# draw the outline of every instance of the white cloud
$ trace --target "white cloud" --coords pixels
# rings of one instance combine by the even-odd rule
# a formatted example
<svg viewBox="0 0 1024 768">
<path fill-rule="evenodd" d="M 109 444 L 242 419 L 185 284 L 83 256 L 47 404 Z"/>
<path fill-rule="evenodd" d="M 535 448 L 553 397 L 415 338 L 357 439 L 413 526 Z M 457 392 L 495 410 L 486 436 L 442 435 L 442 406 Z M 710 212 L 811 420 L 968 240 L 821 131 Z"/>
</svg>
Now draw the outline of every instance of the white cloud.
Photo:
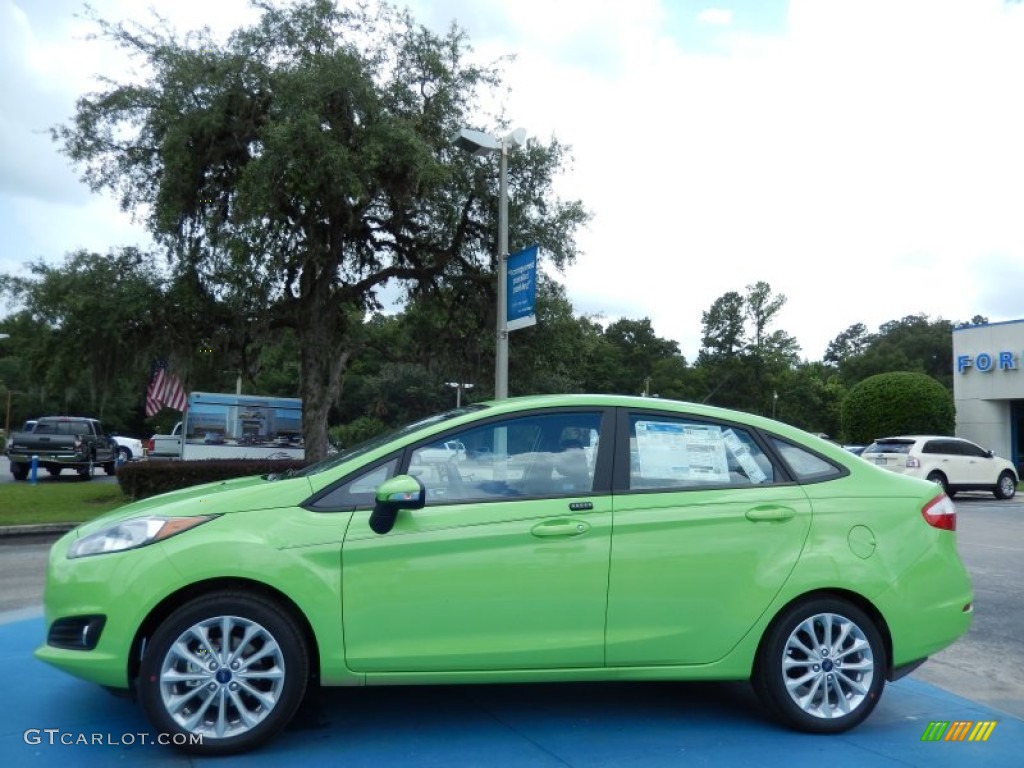
<svg viewBox="0 0 1024 768">
<path fill-rule="evenodd" d="M 701 315 L 720 294 L 764 279 L 789 298 L 779 325 L 797 337 L 807 357 L 819 359 L 830 339 L 854 322 L 876 325 L 915 312 L 961 320 L 980 313 L 998 321 L 1023 316 L 1012 282 L 1024 261 L 1020 212 L 1024 206 L 1024 106 L 1019 97 L 1019 74 L 1024 71 L 1024 6 L 990 0 L 790 0 L 786 31 L 759 36 L 740 7 L 721 2 L 707 10 L 733 11 L 730 27 L 745 30 L 716 39 L 714 55 L 687 52 L 673 34 L 673 23 L 710 26 L 716 15 L 679 19 L 671 0 L 467 2 L 418 0 L 413 13 L 438 30 L 455 18 L 468 29 L 478 57 L 489 62 L 513 52 L 518 58 L 505 69 L 512 92 L 502 103 L 511 120 L 542 139 L 554 135 L 574 148 L 574 168 L 558 182 L 560 195 L 581 199 L 595 218 L 578 239 L 584 254 L 564 278 L 578 310 L 652 318 L 657 333 L 678 340 L 690 359 L 699 345 Z M 45 24 L 35 12 L 17 55 L 25 82 L 4 88 L 22 101 L 3 118 L 27 114 L 50 98 L 64 111 L 43 110 L 34 124 L 68 118 L 73 94 L 87 88 L 89 75 L 116 60 L 73 38 L 81 28 L 58 13 Z M 84 204 L 62 179 L 52 145 L 33 144 L 22 134 L 25 158 L 0 153 L 0 206 L 10 193 Z M 180 26 L 206 22 L 222 32 L 237 26 L 250 11 L 244 2 L 198 3 L 156 3 Z M 138 6 L 125 0 L 103 0 L 97 4 L 104 15 L 139 15 Z M 36 177 L 37 188 L 9 168 L 14 161 L 47 171 Z M 33 224 L 24 234 L 42 251 L 53 234 Z M 0 22 L 11 9 L 11 0 L 0 0 Z"/>
<path fill-rule="evenodd" d="M 733 11 L 729 9 L 719 8 L 708 8 L 698 13 L 697 17 L 701 22 L 715 26 L 728 26 L 732 24 L 733 18 Z"/>
</svg>

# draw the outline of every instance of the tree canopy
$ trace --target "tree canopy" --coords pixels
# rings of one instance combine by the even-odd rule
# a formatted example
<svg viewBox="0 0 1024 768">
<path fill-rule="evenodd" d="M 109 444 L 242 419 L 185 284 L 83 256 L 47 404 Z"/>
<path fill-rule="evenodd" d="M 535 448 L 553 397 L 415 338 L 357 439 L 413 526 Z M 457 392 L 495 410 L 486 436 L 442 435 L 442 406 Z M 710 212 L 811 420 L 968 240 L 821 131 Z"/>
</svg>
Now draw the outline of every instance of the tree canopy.
<svg viewBox="0 0 1024 768">
<path fill-rule="evenodd" d="M 341 9 L 331 0 L 302 0 L 283 8 L 257 1 L 261 19 L 219 44 L 204 30 L 179 36 L 172 30 L 96 20 L 101 34 L 140 58 L 148 74 L 142 82 L 105 81 L 106 89 L 80 99 L 72 123 L 54 128 L 54 136 L 94 190 L 115 190 L 124 208 L 144 216 L 153 235 L 166 249 L 175 275 L 224 305 L 256 337 L 280 328 L 292 329 L 298 342 L 307 452 L 314 457 L 325 453 L 327 412 L 340 395 L 344 370 L 356 351 L 360 312 L 380 306 L 380 290 L 404 281 L 415 287 L 447 280 L 465 280 L 491 291 L 495 260 L 497 179 L 493 169 L 457 151 L 450 138 L 463 125 L 507 131 L 506 121 L 481 111 L 481 95 L 501 85 L 500 71 L 471 63 L 466 35 L 455 26 L 440 36 L 417 24 L 410 14 L 383 3 Z M 588 218 L 579 201 L 562 202 L 553 196 L 551 182 L 567 161 L 567 149 L 554 140 L 546 144 L 533 140 L 509 159 L 511 244 L 538 244 L 557 268 L 576 258 L 574 230 Z"/>
</svg>

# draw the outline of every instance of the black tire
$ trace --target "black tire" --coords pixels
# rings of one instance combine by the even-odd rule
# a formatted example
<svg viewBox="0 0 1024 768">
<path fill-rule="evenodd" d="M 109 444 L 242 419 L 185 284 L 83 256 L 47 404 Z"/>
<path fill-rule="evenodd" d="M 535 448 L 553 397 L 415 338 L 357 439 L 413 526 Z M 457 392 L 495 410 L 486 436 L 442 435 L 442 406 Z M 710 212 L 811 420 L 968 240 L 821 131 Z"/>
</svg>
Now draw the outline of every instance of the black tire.
<svg viewBox="0 0 1024 768">
<path fill-rule="evenodd" d="M 147 645 L 140 667 L 137 694 L 156 731 L 172 734 L 171 742 L 188 752 L 205 755 L 223 755 L 241 753 L 264 743 L 289 723 L 304 697 L 310 673 L 308 651 L 303 636 L 293 619 L 273 602 L 244 593 L 222 592 L 195 599 L 175 611 L 157 629 Z M 227 618 L 230 623 L 228 637 L 236 641 L 248 630 L 254 633 L 245 647 L 222 645 L 221 622 Z M 183 672 L 206 675 L 201 683 L 162 678 L 167 672 L 171 678 Z M 217 735 L 217 716 L 223 705 L 227 732 Z M 201 625 L 212 647 L 206 648 L 192 629 Z M 247 687 L 273 702 L 269 708 L 247 692 Z M 213 661 L 205 668 L 189 660 L 208 655 Z M 181 722 L 202 709 L 201 720 L 191 725 Z M 174 711 L 169 711 L 164 697 L 174 698 L 178 706 Z M 255 661 L 238 671 L 238 659 Z M 239 705 L 245 708 L 250 723 L 239 716 Z M 197 734 L 202 734 L 201 743 L 190 743 Z M 188 647 L 188 657 L 182 656 L 181 648 Z"/>
<path fill-rule="evenodd" d="M 884 688 L 887 663 L 885 646 L 880 633 L 871 618 L 853 604 L 838 598 L 816 598 L 795 604 L 779 615 L 767 629 L 758 652 L 752 682 L 760 698 L 775 717 L 796 730 L 821 734 L 840 733 L 858 725 L 874 710 Z M 868 646 L 853 650 L 853 644 L 866 641 Z M 814 655 L 808 656 L 800 647 L 811 649 Z M 853 664 L 858 666 L 853 672 L 846 672 Z M 824 644 L 829 635 L 832 642 Z"/>
<path fill-rule="evenodd" d="M 948 481 L 945 475 L 941 472 L 936 470 L 929 473 L 926 479 L 929 481 L 941 486 L 943 490 L 948 496 L 952 497 L 948 484 Z"/>
<path fill-rule="evenodd" d="M 10 463 L 10 470 L 13 477 L 16 481 L 23 481 L 28 478 L 29 470 L 29 465 L 18 463 Z"/>
<path fill-rule="evenodd" d="M 1013 498 L 1016 492 L 1016 479 L 1010 471 L 1004 471 L 999 477 L 993 491 L 995 498 L 1001 500 L 1007 500 Z"/>
<path fill-rule="evenodd" d="M 61 473 L 63 468 L 58 466 L 53 466 L 45 468 L 50 476 L 54 477 L 58 477 Z"/>
</svg>

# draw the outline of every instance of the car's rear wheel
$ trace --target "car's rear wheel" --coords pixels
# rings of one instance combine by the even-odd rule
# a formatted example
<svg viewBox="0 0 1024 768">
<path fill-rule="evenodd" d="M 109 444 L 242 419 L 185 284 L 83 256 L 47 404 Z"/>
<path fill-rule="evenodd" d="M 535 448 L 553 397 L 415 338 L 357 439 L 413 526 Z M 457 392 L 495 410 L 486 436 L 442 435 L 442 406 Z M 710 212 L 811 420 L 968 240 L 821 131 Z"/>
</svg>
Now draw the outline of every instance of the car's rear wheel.
<svg viewBox="0 0 1024 768">
<path fill-rule="evenodd" d="M 160 625 L 148 644 L 141 666 L 138 687 L 139 698 L 156 729 L 172 735 L 171 742 L 189 751 L 209 756 L 244 752 L 268 740 L 291 720 L 305 693 L 309 674 L 309 657 L 303 636 L 289 615 L 272 602 L 246 594 L 224 592 L 199 598 L 182 606 Z"/>
<path fill-rule="evenodd" d="M 950 496 L 950 492 L 947 477 L 941 472 L 937 471 L 933 471 L 928 474 L 926 479 L 930 482 L 932 482 L 940 486 L 947 495 Z"/>
<path fill-rule="evenodd" d="M 779 616 L 768 629 L 759 650 L 752 681 L 756 690 L 771 712 L 786 724 L 799 730 L 817 733 L 838 733 L 858 725 L 868 716 L 877 704 L 884 686 L 887 664 L 885 647 L 880 633 L 872 620 L 861 610 L 847 601 L 836 598 L 815 598 L 792 606 Z"/>
<path fill-rule="evenodd" d="M 1004 471 L 999 477 L 993 493 L 996 498 L 1001 500 L 1005 500 L 1013 498 L 1016 492 L 1016 480 L 1010 471 Z"/>
<path fill-rule="evenodd" d="M 29 472 L 28 464 L 12 463 L 10 465 L 10 470 L 12 475 L 16 481 L 23 481 L 27 479 Z"/>
<path fill-rule="evenodd" d="M 56 466 L 47 467 L 47 471 L 50 476 L 55 477 L 60 476 L 62 471 L 62 467 Z"/>
</svg>

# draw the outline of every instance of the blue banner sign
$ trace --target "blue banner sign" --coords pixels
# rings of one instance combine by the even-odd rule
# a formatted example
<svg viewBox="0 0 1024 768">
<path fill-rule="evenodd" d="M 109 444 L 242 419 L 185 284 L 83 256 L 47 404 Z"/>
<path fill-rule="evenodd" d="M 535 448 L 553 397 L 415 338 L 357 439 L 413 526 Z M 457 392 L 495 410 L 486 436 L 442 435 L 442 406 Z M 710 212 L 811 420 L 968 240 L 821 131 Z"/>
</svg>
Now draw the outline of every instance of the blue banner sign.
<svg viewBox="0 0 1024 768">
<path fill-rule="evenodd" d="M 506 289 L 507 305 L 507 329 L 511 331 L 537 324 L 535 311 L 536 298 L 538 246 L 532 246 L 508 256 L 507 263 Z"/>
</svg>

